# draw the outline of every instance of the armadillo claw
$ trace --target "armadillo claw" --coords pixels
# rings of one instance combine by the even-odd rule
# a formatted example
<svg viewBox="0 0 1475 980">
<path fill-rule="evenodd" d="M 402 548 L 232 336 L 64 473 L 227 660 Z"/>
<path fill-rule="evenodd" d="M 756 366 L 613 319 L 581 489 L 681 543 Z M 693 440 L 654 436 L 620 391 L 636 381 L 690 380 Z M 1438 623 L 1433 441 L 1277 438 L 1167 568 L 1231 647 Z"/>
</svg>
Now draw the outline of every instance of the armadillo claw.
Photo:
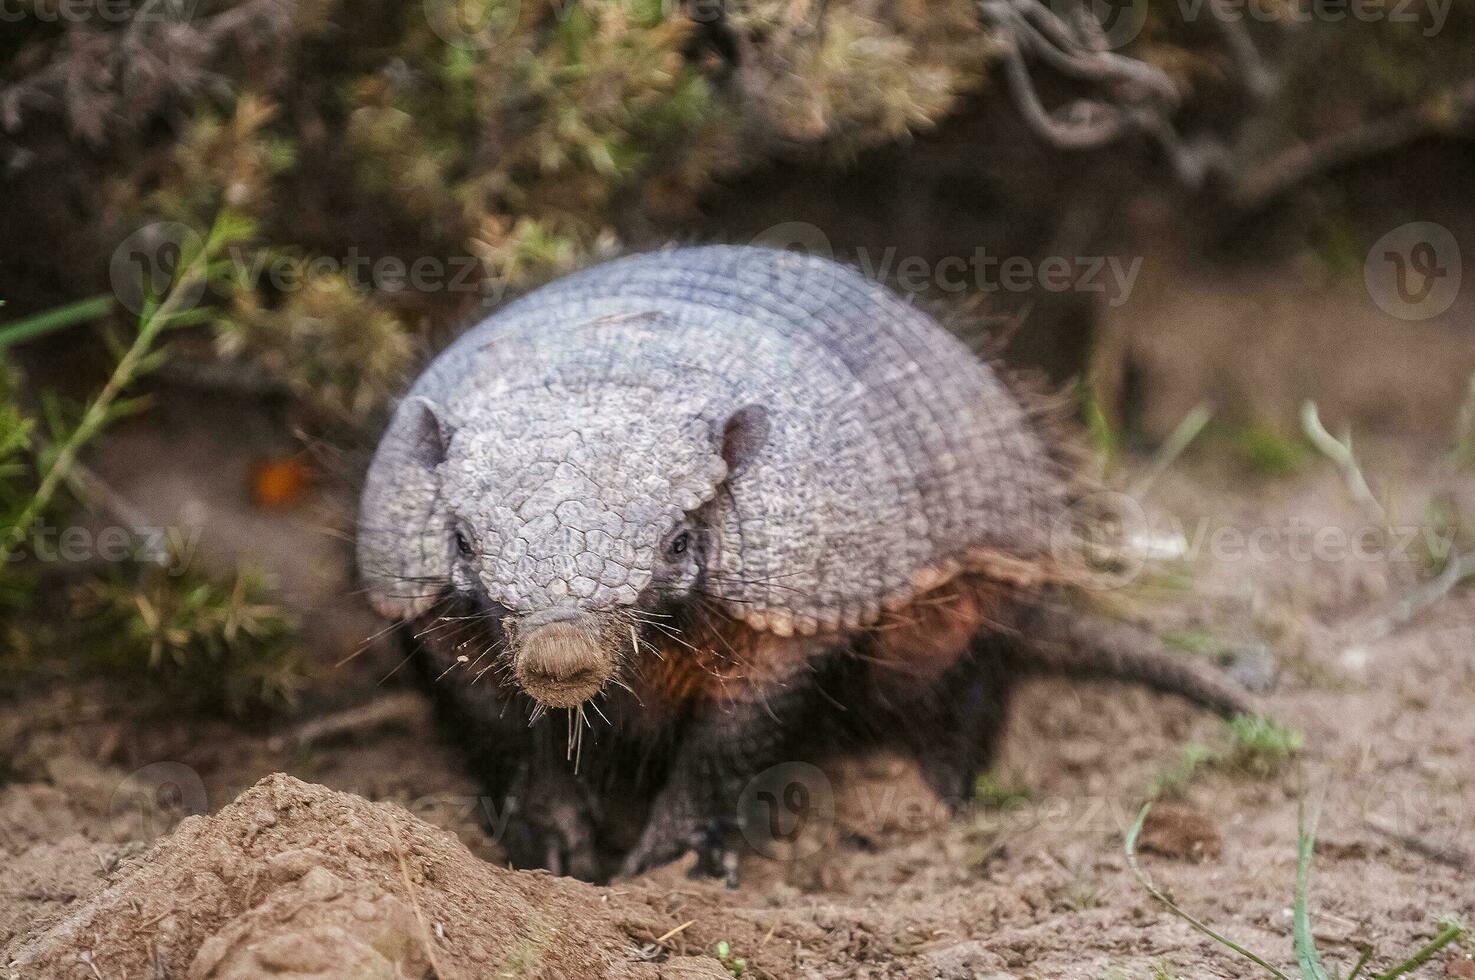
<svg viewBox="0 0 1475 980">
<path fill-rule="evenodd" d="M 587 881 L 601 880 L 600 862 L 596 851 L 592 820 L 584 808 L 566 800 L 551 800 L 545 797 L 542 803 L 515 815 L 508 828 L 507 837 L 501 842 L 514 867 L 546 869 L 556 875 L 572 877 Z"/>
<path fill-rule="evenodd" d="M 621 878 L 631 878 L 672 862 L 692 851 L 698 858 L 688 874 L 692 878 L 720 878 L 731 889 L 739 885 L 739 851 L 736 845 L 736 829 L 731 821 L 713 817 L 706 821 L 689 820 L 669 821 L 651 820 L 640 841 L 622 863 Z"/>
<path fill-rule="evenodd" d="M 692 825 L 674 826 L 670 824 L 660 825 L 653 821 L 647 826 L 636 846 L 628 853 L 622 864 L 620 876 L 624 878 L 632 878 L 676 860 L 688 851 L 699 847 L 701 835 L 698 829 Z"/>
<path fill-rule="evenodd" d="M 730 890 L 739 886 L 739 853 L 735 843 L 734 827 L 727 821 L 718 820 L 709 824 L 701 834 L 701 839 L 694 848 L 698 860 L 689 873 L 690 878 L 708 878 L 721 879 Z"/>
</svg>

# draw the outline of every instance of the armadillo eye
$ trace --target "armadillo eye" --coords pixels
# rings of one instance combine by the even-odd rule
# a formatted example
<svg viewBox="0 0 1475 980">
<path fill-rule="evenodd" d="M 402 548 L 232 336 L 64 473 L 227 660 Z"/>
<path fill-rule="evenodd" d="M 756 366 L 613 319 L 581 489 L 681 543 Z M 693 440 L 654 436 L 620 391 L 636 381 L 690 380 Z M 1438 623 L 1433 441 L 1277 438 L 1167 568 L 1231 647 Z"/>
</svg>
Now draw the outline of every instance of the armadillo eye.
<svg viewBox="0 0 1475 980">
<path fill-rule="evenodd" d="M 457 550 L 461 557 L 469 559 L 474 554 L 470 540 L 464 532 L 459 529 L 455 531 L 454 537 Z"/>
<path fill-rule="evenodd" d="M 678 556 L 686 553 L 690 545 L 691 538 L 690 533 L 686 531 L 682 531 L 677 535 L 672 540 L 668 546 L 668 552 L 673 556 Z"/>
</svg>

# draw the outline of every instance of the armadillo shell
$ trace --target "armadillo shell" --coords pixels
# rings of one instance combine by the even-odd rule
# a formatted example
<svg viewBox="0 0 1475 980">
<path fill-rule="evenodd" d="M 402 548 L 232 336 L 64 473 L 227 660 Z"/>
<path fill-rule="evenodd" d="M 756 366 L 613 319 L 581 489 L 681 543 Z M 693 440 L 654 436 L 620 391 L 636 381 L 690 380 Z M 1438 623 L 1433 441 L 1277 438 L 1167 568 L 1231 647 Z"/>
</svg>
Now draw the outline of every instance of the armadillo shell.
<svg viewBox="0 0 1475 980">
<path fill-rule="evenodd" d="M 704 423 L 720 434 L 725 419 L 748 405 L 767 412 L 768 434 L 756 457 L 725 477 L 724 486 L 671 487 L 687 504 L 709 500 L 716 537 L 710 587 L 729 613 L 756 628 L 800 634 L 859 627 L 946 580 L 983 554 L 1031 561 L 1045 555 L 1063 492 L 1045 447 L 1023 409 L 996 375 L 933 319 L 849 267 L 825 259 L 756 247 L 710 246 L 632 255 L 565 277 L 514 302 L 464 334 L 435 360 L 411 391 L 445 407 L 452 417 L 486 411 L 516 429 L 520 401 L 534 392 L 595 393 L 604 385 L 651 392 L 646 410 L 601 423 L 602 435 L 649 447 L 645 433 Z M 443 521 L 435 520 L 435 482 L 423 473 L 406 477 L 405 446 L 392 425 L 376 456 L 365 491 L 360 536 L 360 566 L 377 607 L 395 616 L 424 611 L 427 590 L 412 583 L 442 580 L 449 570 Z M 723 466 L 702 470 L 685 462 L 683 473 L 706 472 L 700 481 L 723 480 Z"/>
</svg>

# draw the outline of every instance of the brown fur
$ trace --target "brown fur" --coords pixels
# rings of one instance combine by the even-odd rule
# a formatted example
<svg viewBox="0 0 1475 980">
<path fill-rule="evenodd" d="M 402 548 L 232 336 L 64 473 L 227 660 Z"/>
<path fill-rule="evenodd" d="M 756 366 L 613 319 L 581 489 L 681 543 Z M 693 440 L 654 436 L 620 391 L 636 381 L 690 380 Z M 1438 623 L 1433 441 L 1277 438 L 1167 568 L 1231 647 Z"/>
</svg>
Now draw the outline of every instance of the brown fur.
<svg viewBox="0 0 1475 980">
<path fill-rule="evenodd" d="M 1014 590 L 980 574 L 959 576 L 919 597 L 904 608 L 887 613 L 879 624 L 870 631 L 869 649 L 879 664 L 903 672 L 935 679 L 952 666 L 966 652 L 973 637 L 988 627 L 998 628 L 1003 600 Z"/>
<path fill-rule="evenodd" d="M 884 671 L 925 680 L 937 679 L 965 654 L 973 637 L 986 627 L 1002 628 L 1001 614 L 1005 599 L 1019 588 L 982 574 L 961 575 L 923 594 L 904 607 L 886 612 L 876 625 L 846 633 L 785 637 L 754 629 L 739 620 L 711 612 L 676 639 L 656 630 L 656 651 L 643 659 L 637 690 L 647 710 L 667 718 L 686 707 L 702 707 L 756 699 L 808 667 L 814 657 L 843 645 Z"/>
<path fill-rule="evenodd" d="M 642 642 L 641 666 L 634 688 L 655 725 L 689 707 L 699 711 L 712 706 L 754 700 L 806 667 L 810 658 L 827 646 L 826 640 L 818 637 L 783 637 L 754 629 L 719 612 L 709 612 L 675 638 L 657 629 Z M 655 644 L 654 656 L 649 646 Z"/>
</svg>

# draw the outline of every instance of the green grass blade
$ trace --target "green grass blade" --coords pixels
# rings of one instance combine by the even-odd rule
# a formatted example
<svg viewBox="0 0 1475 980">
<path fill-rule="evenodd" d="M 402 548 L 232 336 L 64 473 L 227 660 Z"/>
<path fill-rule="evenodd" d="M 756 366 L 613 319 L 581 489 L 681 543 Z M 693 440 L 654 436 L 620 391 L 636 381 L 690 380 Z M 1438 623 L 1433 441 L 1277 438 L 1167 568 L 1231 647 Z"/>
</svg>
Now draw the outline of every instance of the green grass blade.
<svg viewBox="0 0 1475 980">
<path fill-rule="evenodd" d="M 1314 815 L 1308 825 L 1303 800 L 1298 817 L 1298 844 L 1297 883 L 1294 908 L 1294 943 L 1296 956 L 1304 980 L 1327 980 L 1327 975 L 1319 957 L 1312 930 L 1309 911 L 1309 884 L 1317 820 Z"/>
<path fill-rule="evenodd" d="M 1422 966 L 1435 956 L 1446 946 L 1462 937 L 1468 930 L 1460 923 L 1447 923 L 1432 941 L 1409 958 L 1391 969 L 1377 976 L 1374 980 L 1392 980 L 1410 973 Z"/>
<path fill-rule="evenodd" d="M 1364 945 L 1361 949 L 1360 956 L 1346 980 L 1356 980 L 1360 976 L 1370 960 L 1374 951 L 1373 947 L 1370 945 Z"/>
<path fill-rule="evenodd" d="M 101 318 L 111 311 L 114 300 L 111 295 L 101 295 L 55 308 L 0 327 L 0 350 L 72 326 Z"/>
<path fill-rule="evenodd" d="M 1081 409 L 1087 428 L 1087 435 L 1089 443 L 1105 463 L 1109 464 L 1117 458 L 1120 452 L 1120 440 L 1109 419 L 1096 391 L 1087 384 L 1081 388 L 1082 405 Z"/>
<path fill-rule="evenodd" d="M 1153 803 L 1148 802 L 1143 807 L 1136 821 L 1126 836 L 1124 848 L 1129 869 L 1137 880 L 1150 895 L 1171 912 L 1208 937 L 1257 965 L 1279 980 L 1291 980 L 1286 975 L 1246 948 L 1221 935 L 1177 905 L 1173 900 L 1156 888 L 1149 877 L 1138 865 L 1136 850 L 1137 842 Z"/>
<path fill-rule="evenodd" d="M 1131 487 L 1128 495 L 1137 500 L 1143 500 L 1158 481 L 1177 461 L 1202 432 L 1214 415 L 1207 402 L 1201 403 L 1189 412 L 1179 423 L 1155 455 L 1147 471 Z"/>
</svg>

